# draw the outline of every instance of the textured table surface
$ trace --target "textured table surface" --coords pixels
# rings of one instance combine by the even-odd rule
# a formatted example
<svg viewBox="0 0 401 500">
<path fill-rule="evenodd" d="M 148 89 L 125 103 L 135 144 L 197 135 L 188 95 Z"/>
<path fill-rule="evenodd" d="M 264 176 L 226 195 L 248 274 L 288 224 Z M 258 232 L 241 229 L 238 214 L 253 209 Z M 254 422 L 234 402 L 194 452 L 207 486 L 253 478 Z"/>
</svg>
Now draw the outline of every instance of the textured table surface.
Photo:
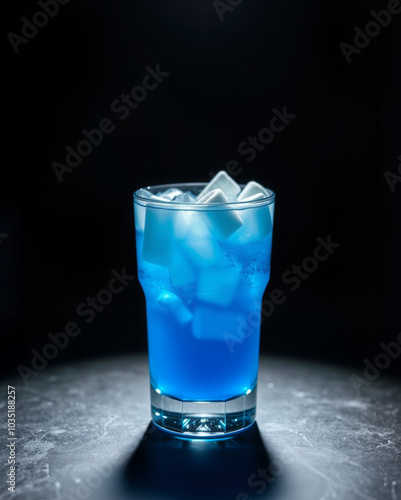
<svg viewBox="0 0 401 500">
<path fill-rule="evenodd" d="M 261 358 L 258 391 L 257 425 L 233 439 L 213 442 L 187 441 L 173 438 L 150 425 L 147 362 L 145 356 L 124 356 L 48 368 L 24 386 L 19 378 L 3 380 L 3 389 L 8 383 L 17 387 L 17 486 L 15 494 L 8 492 L 6 484 L 7 461 L 6 442 L 6 399 L 0 402 L 3 413 L 2 430 L 0 500 L 125 500 L 129 499 L 172 500 L 224 499 L 321 500 L 401 500 L 401 386 L 384 376 L 357 391 L 351 383 L 350 370 L 289 359 Z M 362 371 L 353 373 L 363 378 Z"/>
</svg>

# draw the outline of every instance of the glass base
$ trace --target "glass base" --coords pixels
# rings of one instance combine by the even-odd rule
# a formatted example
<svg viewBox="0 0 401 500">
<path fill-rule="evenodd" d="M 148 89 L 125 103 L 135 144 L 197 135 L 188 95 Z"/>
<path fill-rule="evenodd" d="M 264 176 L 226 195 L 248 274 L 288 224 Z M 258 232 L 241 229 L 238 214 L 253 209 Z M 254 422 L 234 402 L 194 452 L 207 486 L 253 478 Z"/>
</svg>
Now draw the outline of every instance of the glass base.
<svg viewBox="0 0 401 500">
<path fill-rule="evenodd" d="M 159 393 L 151 386 L 151 405 L 152 419 L 157 426 L 180 437 L 197 438 L 224 438 L 243 430 L 254 423 L 256 412 L 256 387 L 248 394 L 224 401 L 184 401 Z"/>
</svg>

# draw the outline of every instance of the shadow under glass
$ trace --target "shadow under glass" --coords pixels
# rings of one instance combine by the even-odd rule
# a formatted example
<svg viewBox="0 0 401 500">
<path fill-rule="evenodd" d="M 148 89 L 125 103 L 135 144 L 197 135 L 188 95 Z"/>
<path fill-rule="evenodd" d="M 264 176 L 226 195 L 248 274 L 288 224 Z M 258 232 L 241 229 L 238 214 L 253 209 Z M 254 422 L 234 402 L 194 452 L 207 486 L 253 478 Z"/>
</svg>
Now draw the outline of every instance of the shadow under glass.
<svg viewBox="0 0 401 500">
<path fill-rule="evenodd" d="M 247 500 L 253 498 L 269 498 L 271 493 L 278 486 L 279 478 L 271 474 L 272 455 L 266 448 L 259 431 L 257 424 L 230 439 L 216 440 L 187 440 L 176 438 L 160 430 L 151 422 L 142 440 L 127 464 L 123 472 L 122 483 L 126 497 L 144 500 L 184 500 L 216 499 Z"/>
</svg>

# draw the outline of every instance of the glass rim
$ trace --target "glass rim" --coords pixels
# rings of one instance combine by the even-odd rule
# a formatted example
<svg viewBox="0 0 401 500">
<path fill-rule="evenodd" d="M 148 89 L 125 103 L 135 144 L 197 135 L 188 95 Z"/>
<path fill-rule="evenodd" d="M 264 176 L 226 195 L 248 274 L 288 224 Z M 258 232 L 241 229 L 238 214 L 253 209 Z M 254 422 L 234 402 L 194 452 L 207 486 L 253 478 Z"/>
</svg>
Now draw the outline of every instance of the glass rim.
<svg viewBox="0 0 401 500">
<path fill-rule="evenodd" d="M 192 187 L 198 187 L 203 188 L 207 186 L 208 182 L 192 182 L 188 183 L 176 183 L 153 185 L 140 188 L 134 191 L 133 195 L 134 201 L 143 206 L 150 206 L 156 208 L 160 208 L 174 210 L 184 210 L 182 209 L 201 211 L 209 210 L 240 209 L 270 205 L 275 201 L 275 192 L 268 188 L 263 187 L 269 192 L 269 195 L 258 200 L 248 201 L 229 201 L 225 203 L 206 204 L 188 203 L 178 203 L 167 200 L 166 201 L 152 200 L 139 195 L 139 193 L 142 189 L 162 191 L 172 188 L 176 188 L 180 189 L 185 188 L 188 190 Z M 246 184 L 238 184 L 243 189 Z"/>
</svg>

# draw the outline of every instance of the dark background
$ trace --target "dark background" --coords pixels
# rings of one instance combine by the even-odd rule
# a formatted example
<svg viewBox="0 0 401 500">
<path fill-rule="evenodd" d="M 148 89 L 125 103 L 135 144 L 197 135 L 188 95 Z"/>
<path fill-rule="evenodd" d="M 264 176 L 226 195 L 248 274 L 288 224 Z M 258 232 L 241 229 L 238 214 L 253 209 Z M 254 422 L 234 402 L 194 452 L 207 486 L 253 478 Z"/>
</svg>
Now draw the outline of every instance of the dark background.
<svg viewBox="0 0 401 500">
<path fill-rule="evenodd" d="M 210 180 L 210 171 L 223 170 L 229 160 L 237 160 L 241 168 L 237 183 L 255 179 L 277 193 L 271 278 L 266 297 L 276 288 L 284 291 L 287 298 L 262 325 L 261 350 L 350 364 L 354 373 L 362 372 L 364 358 L 375 359 L 380 343 L 394 340 L 401 328 L 399 318 L 400 290 L 399 226 L 401 183 L 392 192 L 383 175 L 387 171 L 397 174 L 400 150 L 401 15 L 394 16 L 390 25 L 348 64 L 338 44 L 353 41 L 354 26 L 364 27 L 371 17 L 368 11 L 387 7 L 385 2 L 337 0 L 245 0 L 220 21 L 211 1 L 145 0 L 72 0 L 15 55 L 6 34 L 21 33 L 22 15 L 30 19 L 39 9 L 37 2 L 1 1 L 0 5 L 1 39 L 4 52 L 2 78 L 2 161 L 0 233 L 9 235 L 0 240 L 2 348 L 2 370 L 14 373 L 18 364 L 30 366 L 31 348 L 40 351 L 47 342 L 47 333 L 62 331 L 68 321 L 77 321 L 83 330 L 52 363 L 85 357 L 146 350 L 146 329 L 143 293 L 136 279 L 88 325 L 76 313 L 77 305 L 107 286 L 113 269 L 136 274 L 132 192 L 141 186 L 161 183 Z M 102 118 L 111 117 L 117 128 L 60 184 L 51 166 L 54 161 L 64 162 L 66 145 L 74 148 L 82 138 L 81 129 L 95 129 Z M 330 236 L 342 246 L 292 293 L 282 281 L 282 273 L 313 254 L 317 238 Z M 147 66 L 156 67 L 171 74 L 122 122 L 110 110 L 110 103 L 142 82 Z M 236 151 L 240 143 L 269 124 L 273 107 L 298 115 L 250 164 Z M 387 370 L 400 373 L 399 359 Z"/>
</svg>

